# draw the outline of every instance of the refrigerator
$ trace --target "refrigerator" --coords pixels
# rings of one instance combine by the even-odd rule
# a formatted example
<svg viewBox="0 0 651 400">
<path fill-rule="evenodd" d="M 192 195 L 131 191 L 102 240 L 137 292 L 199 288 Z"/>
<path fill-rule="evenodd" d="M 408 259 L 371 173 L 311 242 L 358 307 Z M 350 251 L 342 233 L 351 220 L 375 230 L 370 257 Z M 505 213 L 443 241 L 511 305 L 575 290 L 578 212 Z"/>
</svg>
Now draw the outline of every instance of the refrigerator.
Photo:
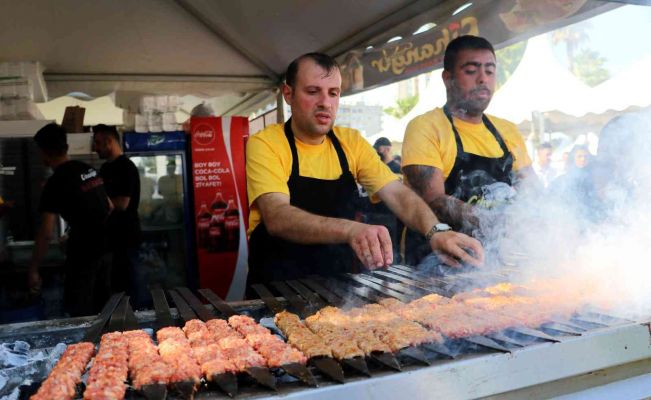
<svg viewBox="0 0 651 400">
<path fill-rule="evenodd" d="M 163 288 L 172 288 L 178 286 L 187 286 L 196 289 L 196 271 L 193 251 L 194 234 L 191 224 L 187 224 L 192 218 L 186 151 L 186 135 L 184 131 L 157 133 L 125 133 L 123 140 L 124 152 L 134 163 L 139 170 L 141 190 L 139 214 L 143 238 L 139 259 L 139 267 L 135 277 L 136 285 L 140 289 L 133 300 L 140 307 L 147 307 L 151 298 L 148 288 L 159 285 Z"/>
</svg>

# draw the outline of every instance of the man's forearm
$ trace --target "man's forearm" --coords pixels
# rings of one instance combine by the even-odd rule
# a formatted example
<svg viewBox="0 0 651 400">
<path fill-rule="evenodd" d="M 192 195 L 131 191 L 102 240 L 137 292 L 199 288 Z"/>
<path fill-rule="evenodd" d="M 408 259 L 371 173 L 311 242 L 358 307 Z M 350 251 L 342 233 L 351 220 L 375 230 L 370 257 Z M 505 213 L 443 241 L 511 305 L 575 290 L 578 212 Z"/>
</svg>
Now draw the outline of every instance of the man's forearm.
<svg viewBox="0 0 651 400">
<path fill-rule="evenodd" d="M 472 232 L 479 223 L 473 211 L 473 207 L 451 196 L 445 194 L 444 179 L 441 171 L 431 166 L 417 165 L 410 165 L 403 168 L 403 169 L 410 187 L 425 201 L 440 220 L 451 225 L 456 230 L 466 232 Z"/>
<path fill-rule="evenodd" d="M 421 198 L 413 191 L 398 181 L 394 181 L 383 188 L 377 193 L 380 197 L 398 218 L 408 227 L 423 234 L 427 233 L 433 225 L 439 222 L 438 218 Z"/>
<path fill-rule="evenodd" d="M 51 232 L 45 232 L 43 228 L 39 229 L 39 230 L 35 239 L 35 244 L 29 268 L 30 271 L 37 271 L 40 266 L 42 260 L 44 256 L 48 249 L 51 236 Z"/>
<path fill-rule="evenodd" d="M 110 198 L 110 199 L 114 206 L 114 212 L 117 211 L 125 211 L 128 207 L 130 201 L 130 197 L 126 196 L 117 196 Z"/>
<path fill-rule="evenodd" d="M 289 241 L 304 244 L 327 244 L 346 243 L 350 229 L 357 222 L 344 219 L 325 217 L 310 213 L 290 205 L 283 205 L 272 211 L 273 217 L 266 218 L 265 226 L 272 236 L 276 236 Z"/>
<path fill-rule="evenodd" d="M 434 213 L 443 221 L 451 225 L 455 230 L 463 232 L 470 233 L 478 226 L 479 222 L 475 214 L 472 206 L 458 199 L 448 195 L 441 195 L 428 202 L 428 204 Z"/>
</svg>

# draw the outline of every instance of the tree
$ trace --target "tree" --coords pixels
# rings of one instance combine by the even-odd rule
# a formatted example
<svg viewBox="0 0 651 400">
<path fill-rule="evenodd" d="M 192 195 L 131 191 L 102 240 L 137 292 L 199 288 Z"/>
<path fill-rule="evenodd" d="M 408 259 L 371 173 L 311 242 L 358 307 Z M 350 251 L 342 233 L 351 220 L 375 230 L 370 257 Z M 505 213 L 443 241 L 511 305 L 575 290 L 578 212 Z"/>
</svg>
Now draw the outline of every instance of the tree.
<svg viewBox="0 0 651 400">
<path fill-rule="evenodd" d="M 593 87 L 609 79 L 610 75 L 609 71 L 605 68 L 606 58 L 600 55 L 597 51 L 589 49 L 582 49 L 576 54 L 575 61 L 575 65 L 574 74 L 585 83 L 589 86 Z"/>
<path fill-rule="evenodd" d="M 587 32 L 591 27 L 590 23 L 585 22 L 556 30 L 552 34 L 552 43 L 556 45 L 563 43 L 566 48 L 566 53 L 569 69 L 575 76 L 588 85 L 592 87 L 607 80 L 610 76 L 609 72 L 605 66 L 607 60 L 596 51 L 583 46 L 585 42 L 589 41 L 589 36 Z"/>
<path fill-rule="evenodd" d="M 552 32 L 552 43 L 555 45 L 564 44 L 566 48 L 566 53 L 569 69 L 570 71 L 575 72 L 575 55 L 581 44 L 589 39 L 586 30 L 591 26 L 587 23 L 583 24 L 579 24 L 559 29 Z"/>
<path fill-rule="evenodd" d="M 400 99 L 396 100 L 396 105 L 391 107 L 384 108 L 383 111 L 384 113 L 394 117 L 397 119 L 400 119 L 409 113 L 415 106 L 418 102 L 419 98 L 418 94 Z"/>
<path fill-rule="evenodd" d="M 526 49 L 527 41 L 522 41 L 496 51 L 497 67 L 497 79 L 496 88 L 501 87 L 511 76 L 519 64 L 523 56 Z"/>
</svg>

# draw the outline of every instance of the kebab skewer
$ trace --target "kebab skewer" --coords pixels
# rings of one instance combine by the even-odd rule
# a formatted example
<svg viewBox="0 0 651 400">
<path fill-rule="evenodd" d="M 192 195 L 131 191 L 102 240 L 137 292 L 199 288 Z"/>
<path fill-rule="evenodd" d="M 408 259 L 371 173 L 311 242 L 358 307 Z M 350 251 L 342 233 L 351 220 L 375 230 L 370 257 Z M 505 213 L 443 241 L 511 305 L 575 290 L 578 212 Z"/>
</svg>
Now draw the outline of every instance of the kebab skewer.
<svg viewBox="0 0 651 400">
<path fill-rule="evenodd" d="M 329 306 L 323 308 L 313 315 L 305 319 L 306 325 L 315 333 L 323 338 L 331 346 L 336 357 L 343 360 L 347 360 L 369 356 L 384 365 L 397 370 L 401 370 L 401 366 L 392 354 L 390 347 L 380 340 L 370 326 L 351 324 L 347 316 L 339 309 L 335 307 Z"/>
<path fill-rule="evenodd" d="M 128 346 L 127 339 L 119 332 L 111 332 L 103 335 L 100 342 L 99 351 L 95 357 L 92 365 L 90 369 L 85 391 L 83 395 L 84 400 L 103 399 L 109 398 L 119 400 L 124 398 L 126 390 L 126 382 L 128 375 Z"/>
<path fill-rule="evenodd" d="M 281 368 L 291 375 L 297 377 L 310 386 L 317 386 L 316 380 L 306 367 L 307 359 L 306 355 L 270 332 L 269 330 L 256 322 L 253 318 L 242 315 L 234 315 L 228 318 L 229 325 L 244 337 L 247 342 L 259 353 L 265 358 L 267 365 L 271 368 Z"/>
<path fill-rule="evenodd" d="M 170 290 L 169 292 L 176 305 L 181 316 L 186 322 L 196 319 L 196 315 L 200 315 L 202 320 L 207 321 L 206 326 L 224 354 L 234 363 L 238 371 L 248 373 L 257 383 L 276 391 L 275 379 L 267 367 L 266 362 L 241 336 L 241 335 L 228 326 L 226 321 L 214 319 L 214 315 L 208 312 L 200 301 L 186 288 L 177 288 L 178 292 L 174 290 Z M 192 305 L 193 311 L 188 303 Z"/>
<path fill-rule="evenodd" d="M 144 330 L 132 330 L 123 333 L 127 340 L 129 353 L 129 358 L 128 362 L 130 378 L 134 389 L 144 394 L 147 399 L 164 399 L 167 394 L 167 387 L 174 372 L 173 368 L 166 362 L 162 358 L 157 347 L 149 335 Z"/>
<path fill-rule="evenodd" d="M 281 311 L 274 316 L 274 323 L 283 334 L 287 338 L 288 342 L 304 353 L 308 358 L 310 363 L 322 372 L 337 382 L 344 383 L 344 375 L 339 364 L 335 362 L 333 352 L 330 346 L 326 344 L 324 340 L 305 326 L 298 315 L 285 311 Z"/>
<path fill-rule="evenodd" d="M 239 333 L 230 327 L 226 321 L 218 319 L 207 320 L 205 324 L 213 339 L 218 345 L 227 358 L 233 362 L 237 371 L 246 373 L 255 379 L 258 383 L 271 389 L 276 390 L 275 380 L 268 370 L 268 366 L 266 360 L 257 352 L 253 348 Z"/>
<path fill-rule="evenodd" d="M 183 328 L 184 333 L 189 341 L 196 359 L 201 368 L 201 371 L 208 383 L 214 383 L 227 394 L 232 397 L 237 393 L 238 389 L 236 373 L 239 371 L 234 362 L 226 356 L 206 326 L 205 322 L 195 319 L 186 322 Z"/>
<path fill-rule="evenodd" d="M 157 331 L 156 335 L 158 343 L 159 351 L 163 361 L 172 367 L 173 372 L 170 376 L 169 381 L 172 388 L 182 396 L 186 398 L 192 398 L 200 383 L 201 375 L 201 370 L 199 365 L 193 355 L 192 349 L 189 342 L 180 328 L 176 327 L 166 327 Z"/>
<path fill-rule="evenodd" d="M 46 379 L 35 394 L 30 397 L 31 400 L 49 400 L 53 399 L 70 400 L 74 398 L 76 394 L 76 389 L 89 362 L 95 351 L 94 344 L 87 342 L 83 342 L 75 344 L 69 345 Z"/>
<path fill-rule="evenodd" d="M 306 358 L 302 353 L 275 336 L 266 328 L 256 323 L 254 319 L 239 315 L 227 304 L 211 291 L 199 291 L 210 301 L 217 304 L 216 308 L 228 315 L 233 333 L 239 334 L 239 339 L 244 339 L 255 352 L 262 356 L 268 368 L 281 368 L 290 375 L 298 378 L 308 385 L 316 386 L 316 379 L 305 366 Z M 196 296 L 186 288 L 177 288 L 177 290 L 194 310 L 201 319 L 209 322 L 215 319 L 214 315 L 208 312 Z M 267 370 L 256 369 L 252 370 L 257 374 L 264 373 L 268 374 Z M 222 330 L 226 331 L 228 324 L 222 325 Z"/>
</svg>

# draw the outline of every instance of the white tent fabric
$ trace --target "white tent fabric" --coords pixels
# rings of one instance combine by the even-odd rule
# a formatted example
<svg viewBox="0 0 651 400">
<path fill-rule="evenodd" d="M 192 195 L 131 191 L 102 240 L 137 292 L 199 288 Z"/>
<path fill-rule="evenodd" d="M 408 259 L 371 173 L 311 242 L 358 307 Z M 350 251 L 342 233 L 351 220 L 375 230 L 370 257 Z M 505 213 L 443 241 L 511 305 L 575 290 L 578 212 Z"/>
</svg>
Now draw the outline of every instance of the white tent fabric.
<svg viewBox="0 0 651 400">
<path fill-rule="evenodd" d="M 385 115 L 382 122 L 383 130 L 379 133 L 366 138 L 369 142 L 374 143 L 379 137 L 386 137 L 393 142 L 402 142 L 404 138 L 405 130 L 408 123 L 415 117 L 445 104 L 446 98 L 446 94 L 444 85 L 441 76 L 442 68 L 429 73 L 429 80 L 421 79 L 419 87 L 419 101 L 410 112 L 403 117 L 399 119 Z"/>
<path fill-rule="evenodd" d="M 367 141 L 372 144 L 381 137 L 385 137 L 394 142 L 402 142 L 404 137 L 405 127 L 406 125 L 401 122 L 404 120 L 399 120 L 395 118 L 388 116 L 384 116 L 382 125 L 384 129 L 379 133 L 365 138 Z"/>
<path fill-rule="evenodd" d="M 74 92 L 83 92 L 93 97 L 116 93 L 115 104 L 127 107 L 135 97 L 144 94 L 162 94 L 193 95 L 204 98 L 224 97 L 224 107 L 215 111 L 220 114 L 247 114 L 274 99 L 273 90 L 290 61 L 300 54 L 312 51 L 323 51 L 335 56 L 365 44 L 379 36 L 389 35 L 395 30 L 415 31 L 425 18 L 462 4 L 466 0 L 381 0 L 369 2 L 354 2 L 342 0 L 307 2 L 299 0 L 249 1 L 213 0 L 97 0 L 91 1 L 69 0 L 31 0 L 27 1 L 3 1 L 0 16 L 0 61 L 39 60 L 45 67 L 45 79 L 50 96 L 54 98 Z"/>
<path fill-rule="evenodd" d="M 645 107 L 651 105 L 651 79 L 648 72 L 651 71 L 651 56 L 647 56 L 612 78 L 594 88 L 594 97 L 603 101 L 604 109 L 599 112 L 602 112 L 609 109 L 621 111 L 631 106 Z"/>
<path fill-rule="evenodd" d="M 104 96 L 88 101 L 81 100 L 68 96 L 63 96 L 48 102 L 35 104 L 46 120 L 54 120 L 58 123 L 61 123 L 66 107 L 75 106 L 79 106 L 85 108 L 84 125 L 94 125 L 102 123 L 109 125 L 122 125 L 123 121 L 123 110 L 115 105 L 111 96 Z"/>
<path fill-rule="evenodd" d="M 353 49 L 382 45 L 395 36 L 408 37 L 425 23 L 447 21 L 456 9 L 468 0 L 391 0 L 357 1 L 338 0 L 322 1 L 286 0 L 260 1 L 206 0 L 30 0 L 26 1 L 3 1 L 0 16 L 0 61 L 39 60 L 45 68 L 44 76 L 50 96 L 54 98 L 74 92 L 83 92 L 95 98 L 116 92 L 115 103 L 120 106 L 129 105 L 132 99 L 123 95 L 156 94 L 194 95 L 204 98 L 236 94 L 228 97 L 224 108 L 215 111 L 223 115 L 245 114 L 269 103 L 275 97 L 270 92 L 280 81 L 285 68 L 298 54 L 319 50 L 337 57 Z M 495 19 L 503 7 L 497 4 L 479 18 Z M 589 12 L 602 12 L 614 7 L 607 4 Z M 581 14 L 570 17 L 567 22 L 588 16 Z M 475 2 L 473 9 L 492 2 Z"/>
<path fill-rule="evenodd" d="M 446 101 L 446 90 L 442 78 L 442 69 L 438 69 L 430 73 L 428 84 L 420 90 L 419 97 L 419 101 L 415 107 L 406 115 L 401 119 L 405 127 L 411 119 L 432 110 L 437 107 L 442 107 Z"/>
<path fill-rule="evenodd" d="M 582 116 L 587 113 L 600 108 L 599 99 L 595 98 L 590 88 L 557 62 L 556 58 L 552 52 L 548 35 L 539 35 L 529 40 L 523 58 L 511 77 L 495 94 L 486 113 L 518 123 L 531 118 L 533 111 L 544 112 L 548 111 L 559 110 L 569 115 Z"/>
</svg>

